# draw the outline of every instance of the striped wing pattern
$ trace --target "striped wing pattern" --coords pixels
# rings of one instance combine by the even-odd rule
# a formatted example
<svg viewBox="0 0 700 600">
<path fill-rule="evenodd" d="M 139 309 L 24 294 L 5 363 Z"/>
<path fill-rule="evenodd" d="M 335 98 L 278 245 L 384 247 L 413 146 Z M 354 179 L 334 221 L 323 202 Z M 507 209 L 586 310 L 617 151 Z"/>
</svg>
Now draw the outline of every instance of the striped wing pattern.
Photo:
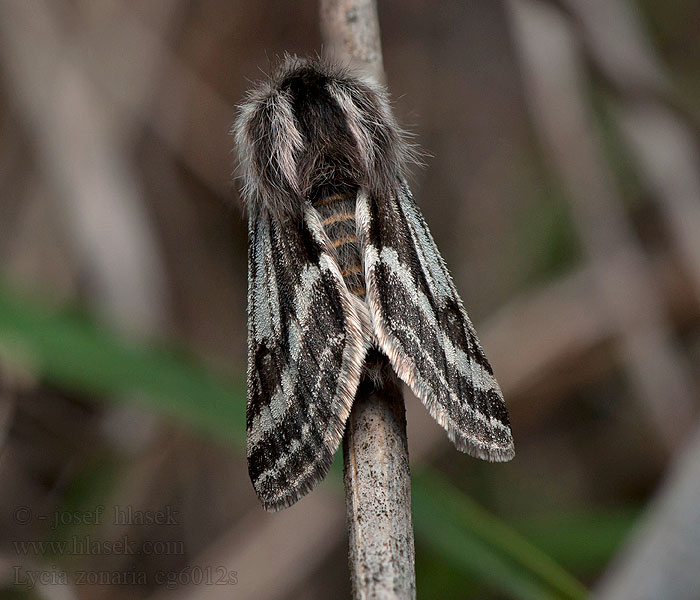
<svg viewBox="0 0 700 600">
<path fill-rule="evenodd" d="M 493 461 L 507 461 L 515 455 L 508 415 L 501 392 L 443 260 L 406 184 L 402 182 L 396 197 L 378 199 L 359 193 L 357 204 L 357 219 L 362 248 L 369 309 L 378 343 L 399 376 L 423 402 L 433 417 L 443 426 L 458 449 L 480 458 Z"/>
<path fill-rule="evenodd" d="M 308 209 L 299 227 L 282 226 L 279 222 L 264 215 L 249 220 L 249 294 L 247 444 L 249 472 L 257 493 L 266 509 L 275 510 L 291 505 L 325 476 L 342 438 L 345 425 L 359 381 L 367 344 L 363 339 L 360 318 L 350 298 L 337 265 L 330 255 L 315 211 Z"/>
</svg>

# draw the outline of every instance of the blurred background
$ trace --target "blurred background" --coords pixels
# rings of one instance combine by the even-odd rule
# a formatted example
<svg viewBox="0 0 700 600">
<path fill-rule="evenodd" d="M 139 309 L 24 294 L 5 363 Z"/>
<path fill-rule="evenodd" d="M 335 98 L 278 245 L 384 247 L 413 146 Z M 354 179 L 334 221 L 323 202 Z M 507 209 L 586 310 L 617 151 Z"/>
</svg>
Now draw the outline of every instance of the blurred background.
<svg viewBox="0 0 700 600">
<path fill-rule="evenodd" d="M 342 598 L 350 596 L 343 493 L 337 464 L 325 482 L 291 509 L 270 516 L 258 505 L 245 465 L 246 224 L 240 210 L 230 129 L 244 92 L 287 52 L 308 55 L 321 51 L 316 1 L 249 3 L 233 0 L 3 0 L 0 4 L 0 597 L 17 599 Z M 488 465 L 457 452 L 417 400 L 407 392 L 419 598 L 699 598 L 700 590 L 700 436 L 697 431 L 700 342 L 700 7 L 693 0 L 483 0 L 431 2 L 379 1 L 385 68 L 398 119 L 426 153 L 426 168 L 414 168 L 411 184 L 501 383 L 511 413 L 517 456 L 510 464 Z"/>
</svg>

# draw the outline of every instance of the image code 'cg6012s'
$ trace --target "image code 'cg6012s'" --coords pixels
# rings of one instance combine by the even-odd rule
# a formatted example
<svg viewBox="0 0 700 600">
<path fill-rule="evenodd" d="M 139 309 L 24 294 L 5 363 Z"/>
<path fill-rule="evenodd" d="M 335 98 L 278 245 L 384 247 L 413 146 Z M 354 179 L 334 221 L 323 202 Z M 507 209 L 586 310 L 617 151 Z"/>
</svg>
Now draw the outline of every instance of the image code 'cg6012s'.
<svg viewBox="0 0 700 600">
<path fill-rule="evenodd" d="M 324 62 L 287 57 L 274 75 L 251 91 L 242 106 L 235 127 L 249 223 L 248 362 L 247 449 L 249 470 L 256 492 L 266 509 L 276 510 L 296 502 L 325 476 L 342 438 L 358 385 L 364 377 L 381 386 L 376 369 L 377 357 L 414 391 L 459 450 L 489 461 L 507 461 L 514 455 L 510 424 L 502 394 L 444 262 L 405 181 L 405 170 L 412 153 L 392 115 L 386 92 L 377 85 Z"/>
</svg>

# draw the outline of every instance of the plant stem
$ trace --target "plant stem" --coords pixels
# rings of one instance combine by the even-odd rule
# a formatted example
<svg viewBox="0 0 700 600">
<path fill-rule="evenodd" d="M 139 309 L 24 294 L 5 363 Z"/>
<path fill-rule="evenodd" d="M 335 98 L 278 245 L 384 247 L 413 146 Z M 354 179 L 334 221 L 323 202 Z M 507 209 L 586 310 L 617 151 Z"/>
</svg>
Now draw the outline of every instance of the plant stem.
<svg viewBox="0 0 700 600">
<path fill-rule="evenodd" d="M 344 478 L 349 536 L 349 561 L 355 598 L 415 598 L 415 561 L 411 506 L 410 475 L 406 431 L 405 409 L 400 384 L 393 378 L 378 392 L 367 380 L 360 386 L 349 418 L 343 445 L 344 463 Z"/>
<path fill-rule="evenodd" d="M 354 597 L 358 599 L 371 598 L 416 598 L 414 541 L 411 512 L 411 490 L 404 401 L 399 381 L 393 376 L 379 391 L 366 379 L 360 384 L 348 422 L 343 444 L 344 462 L 344 477 L 349 537 L 349 559 Z M 383 82 L 384 76 L 376 5 L 374 0 L 320 0 L 320 15 L 325 54 L 330 58 Z"/>
</svg>

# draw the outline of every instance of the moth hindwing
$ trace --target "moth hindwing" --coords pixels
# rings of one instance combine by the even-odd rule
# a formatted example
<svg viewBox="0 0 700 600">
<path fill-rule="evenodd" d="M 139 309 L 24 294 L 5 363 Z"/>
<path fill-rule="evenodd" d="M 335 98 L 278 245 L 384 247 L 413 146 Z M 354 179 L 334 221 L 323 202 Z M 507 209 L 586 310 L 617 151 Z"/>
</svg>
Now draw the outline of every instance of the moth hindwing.
<svg viewBox="0 0 700 600">
<path fill-rule="evenodd" d="M 393 117 L 384 89 L 326 63 L 287 57 L 276 73 L 252 91 L 242 106 L 235 128 L 244 184 L 243 194 L 249 217 L 248 370 L 247 449 L 249 470 L 254 487 L 265 508 L 273 511 L 294 503 L 324 477 L 341 440 L 358 386 L 363 378 L 378 387 L 391 369 L 408 385 L 461 451 L 492 461 L 510 460 L 514 454 L 510 425 L 502 394 L 443 260 L 405 182 L 405 166 L 412 153 Z"/>
</svg>

